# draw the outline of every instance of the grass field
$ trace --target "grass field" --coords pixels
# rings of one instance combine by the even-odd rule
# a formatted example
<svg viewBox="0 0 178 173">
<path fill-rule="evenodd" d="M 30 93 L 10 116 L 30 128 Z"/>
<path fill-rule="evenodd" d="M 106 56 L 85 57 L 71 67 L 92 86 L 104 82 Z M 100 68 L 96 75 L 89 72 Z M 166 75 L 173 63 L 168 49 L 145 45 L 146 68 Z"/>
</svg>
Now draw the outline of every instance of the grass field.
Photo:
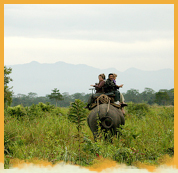
<svg viewBox="0 0 178 173">
<path fill-rule="evenodd" d="M 119 163 L 124 163 L 128 165 L 135 165 L 139 162 L 157 165 L 161 164 L 163 156 L 168 155 L 172 157 L 174 153 L 174 107 L 170 106 L 165 107 L 156 105 L 150 106 L 144 103 L 140 104 L 129 103 L 128 107 L 126 109 L 126 113 L 125 117 L 126 121 L 121 131 L 123 133 L 119 138 L 113 137 L 113 143 L 106 141 L 101 138 L 94 142 L 92 134 L 88 126 L 86 120 L 82 128 L 81 134 L 82 138 L 80 149 L 80 156 L 79 153 L 79 142 L 76 136 L 77 132 L 76 125 L 70 122 L 67 115 L 69 108 L 55 108 L 54 106 L 47 104 L 40 103 L 37 105 L 33 105 L 29 107 L 24 107 L 20 105 L 13 107 L 9 107 L 4 113 L 4 145 L 5 149 L 4 152 L 5 168 L 9 168 L 11 165 L 11 160 L 15 158 L 22 160 L 29 161 L 35 159 L 46 160 L 54 164 L 60 161 L 67 162 L 71 164 L 76 164 L 84 166 L 88 166 L 94 164 L 96 157 L 101 156 L 116 161 Z M 89 113 L 89 111 L 87 111 L 86 118 Z"/>
</svg>

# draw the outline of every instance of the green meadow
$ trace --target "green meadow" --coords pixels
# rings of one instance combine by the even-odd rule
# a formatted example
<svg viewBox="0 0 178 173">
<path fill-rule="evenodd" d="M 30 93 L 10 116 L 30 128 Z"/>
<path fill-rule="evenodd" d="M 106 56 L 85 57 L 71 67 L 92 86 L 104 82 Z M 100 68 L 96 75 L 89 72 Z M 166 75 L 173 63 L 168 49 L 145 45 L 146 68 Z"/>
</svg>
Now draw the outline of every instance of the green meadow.
<svg viewBox="0 0 178 173">
<path fill-rule="evenodd" d="M 68 116 L 69 108 L 56 107 L 53 105 L 41 103 L 27 107 L 20 105 L 12 107 L 8 107 L 4 112 L 4 160 L 6 169 L 11 167 L 11 159 L 17 158 L 21 160 L 28 161 L 35 159 L 45 160 L 54 164 L 63 161 L 71 164 L 75 164 L 83 166 L 89 166 L 93 164 L 97 157 L 101 157 L 113 160 L 119 163 L 123 163 L 127 165 L 135 165 L 139 162 L 152 165 L 160 165 L 162 158 L 166 155 L 172 157 L 174 154 L 174 106 L 163 106 L 153 105 L 151 106 L 145 103 L 134 103 L 130 102 L 126 108 L 125 123 L 121 130 L 121 134 L 117 139 L 116 135 L 112 137 L 112 143 L 102 137 L 102 132 L 96 143 L 93 139 L 93 135 L 88 126 L 86 120 L 85 120 L 80 132 L 80 140 L 78 140 L 78 132 L 75 123 L 71 122 Z M 86 111 L 86 118 L 91 111 Z"/>
</svg>

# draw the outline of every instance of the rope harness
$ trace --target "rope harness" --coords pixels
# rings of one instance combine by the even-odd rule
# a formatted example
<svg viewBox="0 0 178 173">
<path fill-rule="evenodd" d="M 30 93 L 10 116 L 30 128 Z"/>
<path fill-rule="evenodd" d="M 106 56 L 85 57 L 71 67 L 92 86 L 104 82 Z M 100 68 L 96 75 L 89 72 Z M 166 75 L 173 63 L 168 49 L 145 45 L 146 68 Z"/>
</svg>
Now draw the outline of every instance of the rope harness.
<svg viewBox="0 0 178 173">
<path fill-rule="evenodd" d="M 99 102 L 103 104 L 103 103 L 108 104 L 107 112 L 108 114 L 110 102 L 111 98 L 110 99 L 107 95 L 101 94 L 103 95 L 100 95 L 97 99 L 98 113 L 99 111 Z"/>
<path fill-rule="evenodd" d="M 113 126 L 113 120 L 110 116 L 106 116 L 108 115 L 109 107 L 111 99 L 111 98 L 106 95 L 103 94 L 101 95 L 97 98 L 98 114 L 99 116 L 99 110 L 100 112 L 99 107 L 99 103 L 104 104 L 108 104 L 107 112 L 106 112 L 105 116 L 100 119 L 101 123 L 104 128 L 109 129 Z M 106 120 L 109 121 L 107 120 L 111 121 L 110 125 L 106 124 L 106 123 L 105 119 Z"/>
</svg>

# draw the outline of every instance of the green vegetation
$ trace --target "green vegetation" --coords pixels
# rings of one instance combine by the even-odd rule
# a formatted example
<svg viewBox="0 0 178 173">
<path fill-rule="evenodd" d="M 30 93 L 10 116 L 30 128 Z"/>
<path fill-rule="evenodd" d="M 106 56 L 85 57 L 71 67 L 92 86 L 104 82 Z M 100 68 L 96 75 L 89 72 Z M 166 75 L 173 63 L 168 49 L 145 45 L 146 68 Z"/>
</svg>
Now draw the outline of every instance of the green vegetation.
<svg viewBox="0 0 178 173">
<path fill-rule="evenodd" d="M 63 98 L 61 94 L 57 88 L 55 88 L 51 91 L 53 92 L 49 95 L 47 95 L 48 98 L 52 100 L 55 100 L 56 104 L 56 108 L 57 107 L 57 103 L 59 100 L 63 100 Z"/>
<path fill-rule="evenodd" d="M 28 95 L 22 94 L 18 94 L 12 98 L 12 106 L 16 106 L 20 104 L 22 104 L 24 106 L 31 106 L 33 104 L 38 104 L 40 102 L 47 103 L 45 102 L 50 102 L 52 104 L 56 105 L 56 103 L 55 99 L 50 99 L 48 96 L 50 95 L 42 96 L 38 97 L 36 93 L 29 92 Z M 74 102 L 76 98 L 77 99 L 80 99 L 82 101 L 87 102 L 88 99 L 91 94 L 77 93 L 70 95 L 66 92 L 65 92 L 61 94 L 63 100 L 58 100 L 58 106 L 65 107 L 69 107 L 71 102 Z"/>
<path fill-rule="evenodd" d="M 10 106 L 12 102 L 12 96 L 13 92 L 10 90 L 13 89 L 8 86 L 8 85 L 11 80 L 12 82 L 12 80 L 9 76 L 12 71 L 12 69 L 10 68 L 6 68 L 8 67 L 4 66 L 4 108 L 7 108 L 7 106 Z"/>
<path fill-rule="evenodd" d="M 124 97 L 126 101 L 127 102 L 142 103 L 146 103 L 152 105 L 156 103 L 159 105 L 174 105 L 174 89 L 167 90 L 165 89 L 161 89 L 157 92 L 150 88 L 145 88 L 143 92 L 141 93 L 139 93 L 139 91 L 135 89 L 131 89 L 129 90 L 125 93 L 123 93 Z"/>
<path fill-rule="evenodd" d="M 78 147 L 78 151 L 79 161 L 80 163 L 81 153 L 81 143 L 83 142 L 82 139 L 81 133 L 82 127 L 84 124 L 86 119 L 87 111 L 84 107 L 85 105 L 81 100 L 77 99 L 77 100 L 74 101 L 76 102 L 71 103 L 71 106 L 68 113 L 68 118 L 71 122 L 75 124 L 77 129 L 77 134 L 74 139 L 76 139 L 78 142 L 79 146 Z"/>
<path fill-rule="evenodd" d="M 157 92 L 150 88 L 145 88 L 145 90 L 141 93 L 140 94 L 138 90 L 132 89 L 129 90 L 125 93 L 123 93 L 124 97 L 126 102 L 141 103 L 146 103 L 150 105 L 152 105 L 156 103 L 159 105 L 174 105 L 174 89 L 166 90 L 161 90 Z M 42 102 L 44 103 L 49 102 L 52 104 L 56 104 L 56 103 L 55 99 L 51 100 L 48 96 L 50 95 L 38 97 L 36 93 L 29 92 L 28 95 L 20 94 L 18 94 L 12 98 L 12 106 L 16 106 L 20 104 L 21 104 L 24 106 L 30 106 L 33 104 L 39 104 L 37 103 Z M 79 99 L 82 101 L 87 102 L 89 97 L 92 94 L 78 93 L 77 93 L 70 95 L 66 92 L 61 94 L 60 95 L 59 90 L 55 89 L 57 90 L 52 93 L 59 93 L 58 105 L 59 105 L 62 107 L 66 107 L 70 106 L 70 103 L 75 101 L 75 99 Z M 54 95 L 58 97 L 58 94 Z M 62 100 L 59 99 L 64 99 Z"/>
<path fill-rule="evenodd" d="M 36 93 L 29 92 L 27 96 L 23 94 L 19 94 L 12 98 L 12 93 L 11 88 L 8 87 L 8 83 L 13 80 L 9 76 L 12 70 L 12 69 L 4 67 L 4 151 L 4 164 L 5 168 L 9 168 L 11 159 L 16 158 L 27 161 L 38 158 L 40 160 L 47 160 L 54 164 L 60 161 L 67 162 L 71 164 L 76 164 L 84 166 L 92 165 L 97 157 L 100 156 L 117 161 L 119 163 L 124 163 L 128 165 L 135 165 L 138 161 L 151 164 L 159 164 L 159 159 L 166 155 L 173 156 L 174 152 L 174 106 L 157 106 L 160 105 L 174 105 L 174 89 L 168 90 L 161 90 L 156 93 L 151 88 L 145 88 L 145 91 L 141 93 L 134 89 L 128 90 L 127 93 L 123 93 L 126 101 L 130 101 L 126 109 L 125 124 L 120 131 L 122 135 L 118 138 L 114 136 L 112 139 L 104 140 L 103 132 L 100 130 L 97 140 L 94 142 L 92 133 L 87 124 L 86 118 L 90 112 L 84 109 L 85 103 L 91 94 L 77 93 L 70 95 L 67 93 L 60 94 L 56 87 L 52 94 L 45 97 L 38 97 Z M 57 103 L 59 99 L 59 105 L 63 107 L 57 107 Z M 12 107 L 10 107 L 12 101 Z M 65 106 L 71 106 L 68 108 Z"/>
<path fill-rule="evenodd" d="M 161 157 L 167 154 L 172 157 L 174 153 L 174 106 L 159 106 L 155 105 L 151 106 L 144 103 L 139 104 L 133 103 L 129 103 L 129 105 L 126 109 L 126 117 L 125 115 L 126 122 L 121 131 L 122 134 L 119 138 L 113 137 L 113 144 L 103 138 L 101 138 L 95 142 L 94 142 L 92 134 L 87 124 L 86 118 L 89 113 L 89 111 L 82 115 L 83 106 L 79 100 L 78 105 L 82 105 L 82 106 L 72 105 L 72 107 L 68 108 L 55 107 L 54 105 L 41 103 L 27 107 L 20 105 L 13 107 L 9 107 L 5 109 L 4 126 L 4 143 L 5 151 L 4 149 L 5 168 L 9 168 L 10 159 L 15 158 L 27 161 L 37 158 L 40 160 L 47 160 L 54 164 L 62 160 L 71 164 L 78 164 L 84 166 L 92 165 L 94 163 L 94 159 L 100 156 L 117 161 L 119 163 L 124 163 L 128 165 L 133 165 L 138 161 L 145 163 L 154 164 L 158 165 Z M 76 139 L 76 134 L 78 134 L 77 126 L 78 124 L 76 120 L 72 121 L 70 115 L 74 114 L 75 118 L 81 113 L 82 117 L 80 123 L 80 140 Z M 80 145 L 80 156 L 79 153 L 79 143 Z M 76 111 L 78 107 L 80 111 Z"/>
</svg>

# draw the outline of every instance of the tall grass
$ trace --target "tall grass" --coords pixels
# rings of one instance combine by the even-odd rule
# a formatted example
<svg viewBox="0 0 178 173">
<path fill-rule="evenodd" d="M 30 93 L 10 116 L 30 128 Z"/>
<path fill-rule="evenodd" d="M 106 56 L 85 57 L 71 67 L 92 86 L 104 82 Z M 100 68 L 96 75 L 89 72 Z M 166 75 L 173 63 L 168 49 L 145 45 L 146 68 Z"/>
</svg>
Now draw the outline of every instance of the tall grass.
<svg viewBox="0 0 178 173">
<path fill-rule="evenodd" d="M 115 160 L 119 163 L 124 163 L 128 165 L 133 165 L 138 161 L 145 163 L 158 164 L 159 158 L 166 154 L 173 156 L 174 150 L 174 107 L 163 107 L 153 106 L 151 107 L 145 104 L 141 105 L 130 103 L 127 109 L 126 108 L 125 124 L 122 128 L 120 138 L 113 137 L 113 144 L 103 139 L 94 142 L 92 134 L 88 126 L 86 120 L 83 126 L 81 135 L 83 139 L 81 145 L 80 161 L 78 154 L 78 142 L 75 137 L 77 130 L 75 125 L 67 117 L 68 108 L 56 108 L 50 105 L 43 104 L 43 105 L 40 104 L 25 108 L 21 106 L 9 108 L 5 111 L 4 126 L 5 168 L 9 168 L 11 159 L 16 158 L 27 161 L 36 158 L 50 161 L 54 164 L 62 160 L 71 164 L 79 164 L 83 166 L 92 165 L 95 158 L 99 156 Z M 22 110 L 23 114 L 20 113 Z"/>
</svg>

